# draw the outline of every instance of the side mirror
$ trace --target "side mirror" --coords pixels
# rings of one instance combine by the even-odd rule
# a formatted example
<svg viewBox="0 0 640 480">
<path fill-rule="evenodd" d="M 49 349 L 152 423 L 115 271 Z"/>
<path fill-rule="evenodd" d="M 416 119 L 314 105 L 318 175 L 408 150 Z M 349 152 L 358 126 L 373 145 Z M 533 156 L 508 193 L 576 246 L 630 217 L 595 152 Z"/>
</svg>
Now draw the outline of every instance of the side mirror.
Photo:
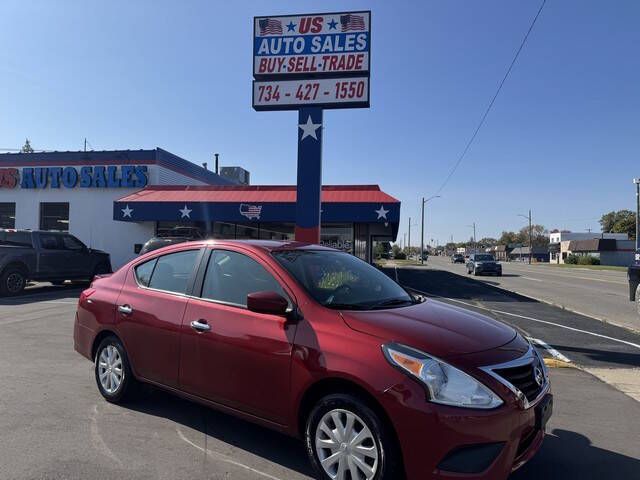
<svg viewBox="0 0 640 480">
<path fill-rule="evenodd" d="M 262 291 L 260 292 L 254 292 L 247 295 L 247 307 L 250 311 L 258 313 L 286 316 L 289 303 L 282 295 L 272 291 Z"/>
</svg>

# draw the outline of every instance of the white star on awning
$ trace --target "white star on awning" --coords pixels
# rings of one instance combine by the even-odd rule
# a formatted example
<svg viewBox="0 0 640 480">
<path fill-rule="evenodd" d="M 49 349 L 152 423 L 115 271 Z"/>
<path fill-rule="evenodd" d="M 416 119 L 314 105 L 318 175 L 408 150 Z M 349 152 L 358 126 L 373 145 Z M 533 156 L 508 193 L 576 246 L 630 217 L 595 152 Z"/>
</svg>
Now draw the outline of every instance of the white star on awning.
<svg viewBox="0 0 640 480">
<path fill-rule="evenodd" d="M 179 211 L 181 214 L 181 218 L 190 218 L 190 214 L 192 211 L 190 208 L 189 210 L 186 204 L 185 204 L 183 209 L 179 209 Z"/>
<path fill-rule="evenodd" d="M 123 216 L 123 218 L 128 217 L 128 218 L 132 218 L 131 214 L 133 211 L 133 209 L 129 208 L 128 203 L 125 208 L 126 209 L 121 209 Z"/>
<path fill-rule="evenodd" d="M 374 210 L 375 214 L 376 212 L 378 216 L 377 219 L 385 218 L 383 219 L 387 220 L 387 214 L 389 211 L 390 210 L 385 210 L 383 205 L 382 204 L 379 210 Z"/>
</svg>

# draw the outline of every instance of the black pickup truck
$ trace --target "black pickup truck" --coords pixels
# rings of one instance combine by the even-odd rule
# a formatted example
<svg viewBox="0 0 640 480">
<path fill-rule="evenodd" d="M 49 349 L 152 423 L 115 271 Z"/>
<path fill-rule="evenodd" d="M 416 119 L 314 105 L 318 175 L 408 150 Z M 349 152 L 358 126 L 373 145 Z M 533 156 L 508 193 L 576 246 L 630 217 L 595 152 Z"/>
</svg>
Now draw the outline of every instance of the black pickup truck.
<svg viewBox="0 0 640 480">
<path fill-rule="evenodd" d="M 0 295 L 10 296 L 20 293 L 24 288 L 29 280 L 42 281 L 48 281 L 54 284 L 60 284 L 67 280 L 91 280 L 95 275 L 108 273 L 112 272 L 109 254 L 101 251 L 88 248 L 82 242 L 72 235 L 59 232 L 19 230 L 0 230 Z"/>
</svg>

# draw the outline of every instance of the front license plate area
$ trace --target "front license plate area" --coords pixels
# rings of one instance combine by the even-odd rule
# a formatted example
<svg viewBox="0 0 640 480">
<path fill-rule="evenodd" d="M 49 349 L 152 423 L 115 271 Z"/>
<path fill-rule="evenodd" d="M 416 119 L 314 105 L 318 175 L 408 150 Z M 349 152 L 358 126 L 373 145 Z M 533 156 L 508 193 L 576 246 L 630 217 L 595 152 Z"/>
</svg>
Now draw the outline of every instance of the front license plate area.
<svg viewBox="0 0 640 480">
<path fill-rule="evenodd" d="M 535 423 L 536 429 L 541 430 L 545 430 L 547 424 L 549 420 L 552 415 L 553 407 L 553 395 L 546 395 L 542 400 L 535 408 Z"/>
</svg>

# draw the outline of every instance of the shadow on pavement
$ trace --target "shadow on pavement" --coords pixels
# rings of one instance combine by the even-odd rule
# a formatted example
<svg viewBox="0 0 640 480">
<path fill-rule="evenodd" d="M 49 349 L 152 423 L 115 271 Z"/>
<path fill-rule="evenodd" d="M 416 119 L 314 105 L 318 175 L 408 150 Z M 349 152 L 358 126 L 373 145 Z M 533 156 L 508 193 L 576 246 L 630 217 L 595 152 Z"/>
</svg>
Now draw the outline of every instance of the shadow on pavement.
<svg viewBox="0 0 640 480">
<path fill-rule="evenodd" d="M 497 288 L 498 283 L 487 279 L 489 277 L 472 277 L 466 278 L 454 273 L 442 270 L 426 269 L 397 269 L 399 283 L 406 287 L 422 291 L 427 294 L 462 300 L 473 300 L 491 302 L 530 302 L 538 303 L 536 300 Z M 396 269 L 382 269 L 386 274 L 395 279 Z"/>
<path fill-rule="evenodd" d="M 640 367 L 640 354 L 612 350 L 603 350 L 590 348 L 571 346 L 566 346 L 558 344 L 554 344 L 555 348 L 565 353 L 569 352 L 579 353 L 587 357 L 595 362 L 604 362 L 616 364 L 622 366 Z"/>
<path fill-rule="evenodd" d="M 202 432 L 210 437 L 305 475 L 313 477 L 313 472 L 309 463 L 303 442 L 279 433 L 198 404 L 181 398 L 154 387 L 145 385 L 137 399 L 122 406 L 146 414 L 168 419 L 189 428 Z"/>
<path fill-rule="evenodd" d="M 510 480 L 565 480 L 569 479 L 592 480 L 600 480 L 605 478 L 630 480 L 640 478 L 640 460 L 594 446 L 588 438 L 578 433 L 560 429 L 555 429 L 552 433 L 547 435 L 542 448 L 531 461 L 509 477 Z"/>
<path fill-rule="evenodd" d="M 44 283 L 28 287 L 18 295 L 9 297 L 0 297 L 0 305 L 21 305 L 50 300 L 57 300 L 69 298 L 78 298 L 81 291 L 87 286 L 76 284 L 67 284 L 60 286 L 54 286 L 48 283 Z"/>
</svg>

